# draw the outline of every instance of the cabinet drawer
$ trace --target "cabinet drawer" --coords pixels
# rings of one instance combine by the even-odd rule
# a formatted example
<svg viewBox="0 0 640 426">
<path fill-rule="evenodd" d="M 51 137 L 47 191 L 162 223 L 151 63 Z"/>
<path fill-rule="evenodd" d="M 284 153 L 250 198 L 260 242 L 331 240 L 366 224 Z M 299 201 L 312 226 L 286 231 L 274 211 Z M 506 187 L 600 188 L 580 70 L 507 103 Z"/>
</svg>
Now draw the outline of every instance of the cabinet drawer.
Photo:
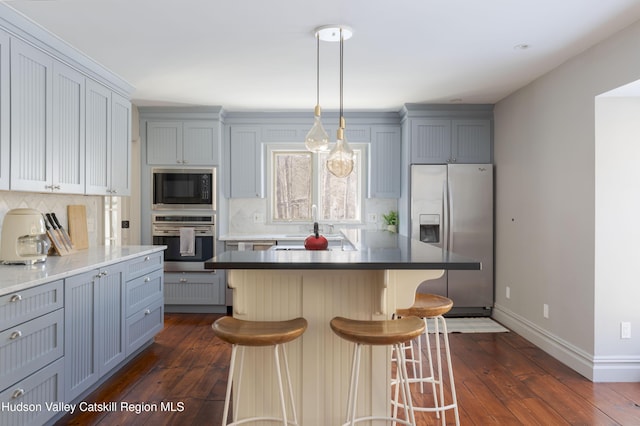
<svg viewBox="0 0 640 426">
<path fill-rule="evenodd" d="M 63 310 L 59 309 L 51 313 L 12 327 L 0 334 L 0 389 L 3 389 L 59 358 L 63 355 L 63 328 L 64 315 Z"/>
<path fill-rule="evenodd" d="M 186 273 L 182 274 L 165 274 L 164 292 L 165 304 L 170 305 L 225 305 L 225 289 L 220 282 L 219 275 L 210 273 Z"/>
<path fill-rule="evenodd" d="M 21 381 L 0 392 L 0 406 L 17 406 L 28 404 L 31 409 L 20 411 L 4 409 L 0 417 L 0 425 L 21 425 L 43 425 L 58 412 L 47 409 L 46 403 L 59 402 L 64 401 L 63 388 L 63 359 L 60 359 Z"/>
<path fill-rule="evenodd" d="M 128 356 L 149 340 L 163 328 L 164 310 L 163 300 L 160 298 L 154 302 L 127 318 L 126 323 L 126 343 L 127 351 L 126 355 Z"/>
<path fill-rule="evenodd" d="M 164 252 L 157 252 L 148 255 L 133 259 L 127 262 L 126 267 L 126 281 L 130 280 L 159 269 L 163 269 L 163 256 Z"/>
<path fill-rule="evenodd" d="M 151 273 L 143 275 L 126 283 L 126 315 L 127 317 L 139 311 L 155 300 L 163 297 L 163 288 L 164 274 L 162 270 L 157 270 Z"/>
<path fill-rule="evenodd" d="M 15 292 L 4 296 L 0 296 L 0 331 L 5 330 L 13 326 L 27 321 L 62 307 L 63 301 L 63 281 L 61 280 L 47 284 Z"/>
</svg>

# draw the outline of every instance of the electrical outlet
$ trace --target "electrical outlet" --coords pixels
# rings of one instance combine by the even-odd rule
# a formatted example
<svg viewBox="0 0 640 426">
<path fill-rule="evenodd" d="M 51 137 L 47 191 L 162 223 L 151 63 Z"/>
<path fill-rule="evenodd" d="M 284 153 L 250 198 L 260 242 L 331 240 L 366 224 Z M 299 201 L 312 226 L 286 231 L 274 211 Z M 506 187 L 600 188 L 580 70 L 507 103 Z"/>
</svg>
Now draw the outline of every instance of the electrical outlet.
<svg viewBox="0 0 640 426">
<path fill-rule="evenodd" d="M 547 304 L 543 304 L 543 317 L 547 319 L 549 318 L 549 305 Z"/>
<path fill-rule="evenodd" d="M 368 215 L 367 213 L 367 221 L 370 223 L 376 223 L 377 221 L 377 214 L 373 213 L 369 213 Z"/>
<path fill-rule="evenodd" d="M 259 223 L 263 223 L 264 221 L 264 215 L 261 213 L 257 213 L 257 212 L 253 214 L 253 222 L 257 224 Z"/>
<path fill-rule="evenodd" d="M 505 293 L 506 299 L 510 299 L 510 287 L 508 286 L 506 286 L 506 295 Z"/>
<path fill-rule="evenodd" d="M 620 323 L 620 338 L 623 339 L 630 339 L 631 337 L 631 323 L 629 322 L 624 322 L 624 321 Z"/>
</svg>

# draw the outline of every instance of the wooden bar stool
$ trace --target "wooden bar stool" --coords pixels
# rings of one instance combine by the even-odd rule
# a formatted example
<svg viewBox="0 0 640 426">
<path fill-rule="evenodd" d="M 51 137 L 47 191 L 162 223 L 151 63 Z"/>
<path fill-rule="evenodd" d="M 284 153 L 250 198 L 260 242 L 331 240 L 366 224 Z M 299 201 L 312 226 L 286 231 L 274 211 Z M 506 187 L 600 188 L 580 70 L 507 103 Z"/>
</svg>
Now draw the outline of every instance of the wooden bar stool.
<svg viewBox="0 0 640 426">
<path fill-rule="evenodd" d="M 412 404 L 407 373 L 403 353 L 400 349 L 401 344 L 421 335 L 425 327 L 424 322 L 417 317 L 407 317 L 396 320 L 368 321 L 348 319 L 341 317 L 335 317 L 330 321 L 330 325 L 335 334 L 348 341 L 355 343 L 355 348 L 353 357 L 346 418 L 344 425 L 352 425 L 358 422 L 368 420 L 389 420 L 408 425 L 416 425 Z M 396 349 L 400 359 L 398 366 L 398 375 L 402 388 L 406 420 L 397 418 L 397 410 L 392 417 L 373 416 L 356 418 L 356 407 L 361 351 L 362 345 L 390 345 Z"/>
<path fill-rule="evenodd" d="M 441 418 L 442 424 L 446 424 L 445 412 L 450 409 L 454 410 L 456 425 L 459 425 L 459 417 L 448 335 L 445 319 L 443 315 L 450 311 L 453 306 L 453 301 L 446 297 L 433 294 L 416 293 L 415 302 L 410 308 L 397 309 L 394 316 L 400 318 L 409 316 L 422 318 L 425 325 L 424 335 L 425 334 L 427 349 L 427 358 L 429 369 L 429 376 L 424 376 L 422 369 L 422 351 L 421 342 L 418 337 L 418 356 L 414 357 L 413 345 L 409 346 L 412 359 L 405 359 L 405 363 L 414 364 L 414 378 L 409 379 L 409 383 L 420 383 L 421 392 L 424 392 L 423 383 L 431 383 L 434 399 L 434 407 L 416 406 L 412 404 L 414 410 L 422 412 L 435 412 L 438 418 L 442 414 Z M 444 385 L 442 375 L 442 365 L 440 339 L 440 327 L 442 327 L 442 338 L 444 343 L 451 393 L 451 403 L 444 406 Z M 434 372 L 428 324 L 427 319 L 434 319 L 434 335 L 436 348 L 437 377 Z M 398 386 L 396 385 L 395 394 L 393 401 L 394 414 L 399 406 L 404 407 L 404 404 L 398 401 Z M 436 390 L 437 384 L 439 392 L 439 404 Z M 404 353 L 407 348 L 405 345 L 400 351 Z M 418 371 L 416 375 L 415 364 L 418 364 Z M 398 380 L 394 380 L 391 385 L 395 385 Z M 397 363 L 402 362 L 396 358 Z"/>
<path fill-rule="evenodd" d="M 237 349 L 241 348 L 240 361 L 240 368 L 235 392 L 233 421 L 228 426 L 257 421 L 278 421 L 285 425 L 290 424 L 294 425 L 298 424 L 288 363 L 284 344 L 297 338 L 303 334 L 307 327 L 307 322 L 303 317 L 285 321 L 251 321 L 241 320 L 228 316 L 217 319 L 212 325 L 215 335 L 225 342 L 232 344 L 232 353 L 226 393 L 222 424 L 226 425 L 230 401 Z M 278 387 L 282 412 L 282 418 L 268 417 L 252 417 L 238 420 L 237 416 L 243 367 L 244 349 L 248 346 L 274 346 L 274 360 L 278 383 Z M 287 418 L 287 412 L 283 389 L 282 377 L 279 356 L 279 348 L 282 353 L 284 364 L 293 419 L 290 422 Z"/>
</svg>

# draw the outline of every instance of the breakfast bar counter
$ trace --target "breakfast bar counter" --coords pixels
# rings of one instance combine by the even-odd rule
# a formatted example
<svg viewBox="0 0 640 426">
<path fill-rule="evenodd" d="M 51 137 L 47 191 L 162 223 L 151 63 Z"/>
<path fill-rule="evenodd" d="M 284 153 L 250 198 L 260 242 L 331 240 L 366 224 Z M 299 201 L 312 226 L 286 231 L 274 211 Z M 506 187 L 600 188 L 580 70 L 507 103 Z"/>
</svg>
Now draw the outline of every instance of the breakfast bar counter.
<svg viewBox="0 0 640 426">
<path fill-rule="evenodd" d="M 227 269 L 228 285 L 233 291 L 233 316 L 239 319 L 265 321 L 304 317 L 309 325 L 302 338 L 287 345 L 297 411 L 302 425 L 334 425 L 344 423 L 353 345 L 333 335 L 328 323 L 335 315 L 364 320 L 389 319 L 397 307 L 409 307 L 413 302 L 416 290 L 422 282 L 438 278 L 448 269 L 477 270 L 481 268 L 480 262 L 445 251 L 440 248 L 385 231 L 357 231 L 345 232 L 348 244 L 325 251 L 281 250 L 224 252 L 204 264 L 207 269 Z M 274 415 L 279 413 L 276 385 L 270 367 L 270 353 L 263 348 L 249 348 L 245 357 L 245 369 L 239 413 L 240 418 L 267 411 Z M 372 347 L 363 352 L 361 378 L 363 385 L 358 400 L 358 415 L 385 415 L 390 409 L 390 354 L 387 347 Z"/>
</svg>

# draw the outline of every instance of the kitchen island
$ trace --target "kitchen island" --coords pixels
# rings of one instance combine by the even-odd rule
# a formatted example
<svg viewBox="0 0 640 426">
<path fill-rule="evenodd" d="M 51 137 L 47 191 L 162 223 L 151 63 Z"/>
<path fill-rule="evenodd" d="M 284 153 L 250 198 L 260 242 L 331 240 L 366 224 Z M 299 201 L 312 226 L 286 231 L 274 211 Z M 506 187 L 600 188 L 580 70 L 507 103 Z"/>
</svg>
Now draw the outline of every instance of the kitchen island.
<svg viewBox="0 0 640 426">
<path fill-rule="evenodd" d="M 425 281 L 439 278 L 447 269 L 476 270 L 481 268 L 480 262 L 444 251 L 437 247 L 384 231 L 354 231 L 344 232 L 348 244 L 325 251 L 279 250 L 277 246 L 268 251 L 242 251 L 224 252 L 204 264 L 207 269 L 228 269 L 228 286 L 233 289 L 233 315 L 239 319 L 252 320 L 283 320 L 298 317 L 307 319 L 309 326 L 304 335 L 287 346 L 297 409 L 302 425 L 334 425 L 344 423 L 353 345 L 335 336 L 329 326 L 329 321 L 336 316 L 367 320 L 389 319 L 397 307 L 406 307 L 412 305 L 417 287 Z M 246 355 L 239 417 L 267 411 L 277 415 L 278 405 L 268 348 L 249 348 Z M 390 350 L 386 347 L 374 347 L 363 350 L 358 415 L 386 415 L 390 407 Z"/>
</svg>

